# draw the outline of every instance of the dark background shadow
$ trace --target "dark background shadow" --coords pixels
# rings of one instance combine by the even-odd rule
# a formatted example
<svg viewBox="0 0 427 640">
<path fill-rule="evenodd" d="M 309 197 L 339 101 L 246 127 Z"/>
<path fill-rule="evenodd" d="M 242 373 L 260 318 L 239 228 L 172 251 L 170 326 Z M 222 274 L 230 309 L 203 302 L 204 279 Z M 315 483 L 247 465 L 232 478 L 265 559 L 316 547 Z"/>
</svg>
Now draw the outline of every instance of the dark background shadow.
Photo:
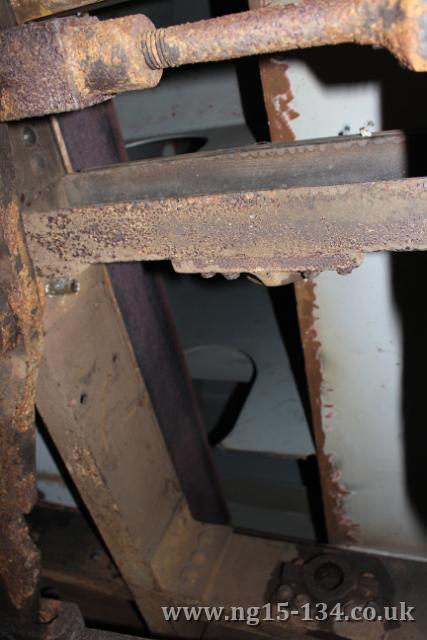
<svg viewBox="0 0 427 640">
<path fill-rule="evenodd" d="M 400 319 L 402 342 L 402 415 L 404 424 L 403 437 L 405 460 L 405 473 L 408 498 L 419 519 L 427 531 L 427 501 L 426 497 L 427 473 L 426 451 L 427 447 L 426 380 L 427 345 L 427 305 L 424 299 L 423 285 L 427 277 L 427 252 L 422 252 L 391 254 L 391 275 L 394 300 Z"/>
</svg>

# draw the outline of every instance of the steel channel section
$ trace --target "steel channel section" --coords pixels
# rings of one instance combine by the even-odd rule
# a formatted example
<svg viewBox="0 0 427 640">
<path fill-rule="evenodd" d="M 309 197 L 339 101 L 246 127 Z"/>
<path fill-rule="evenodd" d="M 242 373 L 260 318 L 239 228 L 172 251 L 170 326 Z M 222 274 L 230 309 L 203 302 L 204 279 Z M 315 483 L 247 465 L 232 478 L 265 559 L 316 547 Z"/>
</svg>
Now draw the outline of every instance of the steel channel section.
<svg viewBox="0 0 427 640">
<path fill-rule="evenodd" d="M 0 128 L 0 607 L 2 611 L 2 622 L 8 620 L 31 622 L 37 618 L 37 592 L 40 564 L 39 553 L 30 536 L 25 517 L 31 510 L 36 499 L 34 406 L 35 386 L 41 347 L 43 296 L 32 267 L 26 245 L 16 191 L 16 179 L 8 130 L 4 124 Z M 0 10 L 0 29 L 14 19 L 5 5 Z"/>
<path fill-rule="evenodd" d="M 365 253 L 386 250 L 423 250 L 427 247 L 426 214 L 427 182 L 424 178 L 408 177 L 407 157 L 411 141 L 402 134 L 392 133 L 368 138 L 337 139 L 285 146 L 262 146 L 243 150 L 196 155 L 171 160 L 146 162 L 71 176 L 59 181 L 38 204 L 40 210 L 24 216 L 27 237 L 33 259 L 42 274 L 76 273 L 89 263 L 171 259 L 177 271 L 192 273 L 253 273 L 258 274 L 291 272 L 311 277 L 322 271 L 348 272 L 360 264 Z"/>
</svg>

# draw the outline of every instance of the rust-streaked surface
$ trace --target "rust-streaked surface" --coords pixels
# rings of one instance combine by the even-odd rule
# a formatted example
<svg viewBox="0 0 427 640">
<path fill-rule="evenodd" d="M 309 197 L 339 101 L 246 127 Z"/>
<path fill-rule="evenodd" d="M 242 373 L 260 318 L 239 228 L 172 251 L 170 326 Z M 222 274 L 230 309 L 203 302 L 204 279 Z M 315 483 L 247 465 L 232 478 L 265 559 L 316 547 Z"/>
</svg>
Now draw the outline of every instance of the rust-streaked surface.
<svg viewBox="0 0 427 640">
<path fill-rule="evenodd" d="M 122 263 L 106 266 L 112 284 L 111 292 L 115 297 L 124 322 L 161 431 L 176 471 L 179 482 L 193 517 L 200 521 L 221 524 L 229 519 L 211 458 L 206 433 L 194 394 L 162 280 L 161 274 L 140 263 Z M 99 174 L 107 176 L 110 172 L 117 177 L 112 180 L 117 186 L 121 179 L 121 165 L 116 163 L 126 163 L 127 156 L 113 104 L 110 102 L 82 112 L 66 114 L 58 118 L 64 145 L 75 172 L 66 179 L 74 183 L 77 176 Z M 143 190 L 152 184 L 154 176 L 152 172 L 148 175 L 132 178 L 122 186 L 131 198 L 130 187 L 136 181 Z M 162 171 L 158 171 L 157 180 L 162 180 Z M 134 165 L 124 165 L 124 174 L 129 167 Z M 107 182 L 111 182 L 111 177 L 106 177 Z"/>
<path fill-rule="evenodd" d="M 386 47 L 406 66 L 418 71 L 427 71 L 427 47 L 425 40 L 427 25 L 427 6 L 423 0 L 307 0 L 299 0 L 289 5 L 267 6 L 251 11 L 234 14 L 219 18 L 157 30 L 146 39 L 145 52 L 147 63 L 153 68 L 174 67 L 193 63 L 214 61 L 323 45 L 349 43 L 374 44 Z"/>
<path fill-rule="evenodd" d="M 345 500 L 349 492 L 339 479 L 330 456 L 325 453 L 325 435 L 322 423 L 321 395 L 323 379 L 321 366 L 319 357 L 321 346 L 315 327 L 315 318 L 318 308 L 316 302 L 316 283 L 310 282 L 299 282 L 296 287 L 301 335 L 305 358 L 307 378 L 310 392 L 312 420 L 318 453 L 318 461 L 322 484 L 322 491 L 325 510 L 325 516 L 329 541 L 338 544 L 354 542 L 358 526 L 345 515 Z"/>
<path fill-rule="evenodd" d="M 153 28 L 151 21 L 143 15 L 135 15 L 103 22 L 92 16 L 61 18 L 25 25 L 4 31 L 0 38 L 0 58 L 2 62 L 0 69 L 0 120 L 7 121 L 81 109 L 104 101 L 113 94 L 138 88 L 148 88 L 158 85 L 162 71 L 148 69 L 139 44 L 145 32 Z"/>
<path fill-rule="evenodd" d="M 35 385 L 39 359 L 42 334 L 41 316 L 42 312 L 42 300 L 27 250 L 21 218 L 13 191 L 14 179 L 7 129 L 3 124 L 0 128 L 0 471 L 0 580 L 4 583 L 10 603 L 15 609 L 22 610 L 28 605 L 35 593 L 39 572 L 39 554 L 30 538 L 25 517 L 31 510 L 36 497 L 34 406 Z"/>
<path fill-rule="evenodd" d="M 144 260 L 172 260 L 179 271 L 225 273 L 291 271 L 311 274 L 326 271 L 348 272 L 360 264 L 365 253 L 387 250 L 423 250 L 427 248 L 427 183 L 425 179 L 412 178 L 408 180 L 219 194 L 133 201 L 120 200 L 108 203 L 25 215 L 25 227 L 32 258 L 41 273 L 75 273 L 90 263 Z"/>
<path fill-rule="evenodd" d="M 161 69 L 196 63 L 225 60 L 260 54 L 325 45 L 348 43 L 383 46 L 390 50 L 402 64 L 416 71 L 427 71 L 427 6 L 424 0 L 382 0 L 300 0 L 291 4 L 270 6 L 217 18 L 156 30 L 150 20 L 141 14 L 100 22 L 94 17 L 62 18 L 25 25 L 3 34 L 0 40 L 0 86 L 2 90 L 0 102 L 0 119 L 5 121 L 80 109 L 97 103 L 116 93 L 154 87 L 161 80 Z"/>
<path fill-rule="evenodd" d="M 319 467 L 326 525 L 329 541 L 337 543 L 352 542 L 355 525 L 349 521 L 345 513 L 345 498 L 348 493 L 345 487 L 339 482 L 331 460 L 325 451 L 325 436 L 322 423 L 321 400 L 322 374 L 319 356 L 320 345 L 315 327 L 315 321 L 317 312 L 316 297 L 316 283 L 309 280 L 300 280 L 295 285 L 295 292 L 297 301 L 299 321 L 311 407 L 311 419 L 317 451 L 317 458 Z M 292 121 L 301 116 L 292 109 L 293 92 L 288 75 L 288 66 L 285 55 L 262 58 L 260 64 L 261 77 L 271 136 L 273 142 L 288 141 L 296 139 L 292 130 Z M 270 0 L 250 0 L 249 4 L 253 8 L 258 8 Z M 333 170 L 336 178 L 343 160 L 342 156 L 337 165 L 333 162 Z M 392 151 L 385 163 L 390 169 L 394 164 Z M 398 171 L 402 170 L 405 165 L 405 153 L 403 153 L 399 166 Z M 283 4 L 283 0 L 272 0 L 276 4 Z M 361 162 L 361 167 L 367 167 L 366 160 Z M 358 171 L 353 167 L 352 173 L 357 176 Z"/>
<path fill-rule="evenodd" d="M 161 158 L 81 171 L 52 183 L 48 189 L 38 190 L 37 198 L 31 198 L 32 210 L 45 211 L 67 207 L 80 207 L 95 204 L 140 200 L 155 200 L 175 197 L 184 198 L 189 196 L 286 189 L 297 187 L 318 187 L 402 179 L 411 176 L 407 158 L 414 141 L 413 137 L 398 131 L 391 131 L 364 138 L 359 135 L 305 141 L 288 144 L 262 144 L 232 149 L 190 154 L 165 159 Z M 427 143 L 427 134 L 416 138 L 419 147 Z"/>
</svg>

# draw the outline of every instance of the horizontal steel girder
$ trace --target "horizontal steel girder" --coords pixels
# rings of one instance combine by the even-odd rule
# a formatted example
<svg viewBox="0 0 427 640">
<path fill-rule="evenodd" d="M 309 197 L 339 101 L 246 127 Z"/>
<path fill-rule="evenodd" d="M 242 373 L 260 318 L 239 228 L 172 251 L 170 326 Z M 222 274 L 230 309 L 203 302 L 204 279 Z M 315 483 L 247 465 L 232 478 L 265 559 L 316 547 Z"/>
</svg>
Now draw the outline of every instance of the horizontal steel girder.
<svg viewBox="0 0 427 640">
<path fill-rule="evenodd" d="M 63 178 L 40 196 L 36 205 L 39 211 L 23 212 L 28 244 L 36 267 L 44 275 L 75 275 L 88 264 L 101 262 L 171 260 L 179 272 L 264 274 L 294 272 L 310 276 L 326 270 L 347 272 L 360 264 L 365 253 L 378 251 L 423 250 L 427 249 L 427 179 L 409 176 L 408 152 L 413 143 L 400 132 L 392 132 L 371 137 L 347 137 L 286 145 L 260 145 L 238 150 L 196 154 L 163 160 L 155 160 L 84 172 Z"/>
</svg>

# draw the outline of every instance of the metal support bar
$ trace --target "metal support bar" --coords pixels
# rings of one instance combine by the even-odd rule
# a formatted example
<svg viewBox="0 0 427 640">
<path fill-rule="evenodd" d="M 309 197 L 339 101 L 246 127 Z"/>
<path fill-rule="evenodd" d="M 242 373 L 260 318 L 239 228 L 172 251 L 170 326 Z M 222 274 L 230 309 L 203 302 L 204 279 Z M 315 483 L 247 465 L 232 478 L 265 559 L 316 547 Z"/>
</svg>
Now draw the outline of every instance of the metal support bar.
<svg viewBox="0 0 427 640">
<path fill-rule="evenodd" d="M 169 160 L 144 162 L 85 172 L 63 179 L 36 204 L 30 214 L 24 216 L 28 242 L 36 265 L 43 274 L 75 274 L 90 263 L 142 260 L 172 260 L 177 270 L 183 272 L 246 273 L 297 272 L 309 275 L 326 270 L 348 271 L 360 264 L 364 253 L 373 251 L 423 249 L 427 246 L 426 183 L 424 178 L 400 179 L 407 176 L 410 141 L 401 134 L 393 133 L 368 138 L 342 138 L 293 145 L 261 146 L 242 150 L 201 154 Z"/>
<path fill-rule="evenodd" d="M 161 277 L 140 263 L 108 265 L 107 270 L 115 297 L 128 332 L 130 341 L 153 406 L 154 411 L 167 446 L 180 484 L 194 518 L 206 522 L 222 524 L 228 521 L 227 509 L 221 493 L 211 457 L 206 432 L 200 414 L 186 367 Z M 127 160 L 126 152 L 112 102 L 77 113 L 66 114 L 58 118 L 63 138 L 71 162 L 76 173 L 69 174 L 71 178 L 92 167 L 110 166 Z"/>
<path fill-rule="evenodd" d="M 427 9 L 421 0 L 394 0 L 387 2 L 379 0 L 299 0 L 284 6 L 271 6 L 242 13 L 161 29 L 145 36 L 144 53 L 148 66 L 156 70 L 196 63 L 215 61 L 316 46 L 347 43 L 374 44 L 386 47 L 405 65 L 419 71 L 427 70 L 427 62 L 425 58 L 423 25 L 427 19 Z"/>
<path fill-rule="evenodd" d="M 5 125 L 0 125 L 0 588 L 1 628 L 10 620 L 21 621 L 35 621 L 37 614 L 37 590 L 40 562 L 39 553 L 30 536 L 25 517 L 31 510 L 36 498 L 34 408 L 35 386 L 41 347 L 43 298 L 29 256 L 16 194 L 16 180 L 8 130 Z M 7 8 L 3 5 L 0 9 L 0 28 L 11 23 L 12 17 Z"/>
<path fill-rule="evenodd" d="M 96 17 L 66 18 L 23 26 L 5 33 L 0 40 L 0 86 L 2 90 L 0 101 L 0 119 L 5 121 L 79 109 L 101 102 L 116 93 L 153 87 L 159 83 L 162 69 L 194 63 L 232 59 L 244 56 L 331 44 L 350 43 L 368 44 L 386 47 L 406 66 L 417 71 L 427 71 L 427 53 L 425 42 L 427 6 L 424 0 L 362 0 L 300 0 L 291 5 L 267 7 L 204 21 L 157 30 L 147 17 L 140 15 L 100 22 Z"/>
<path fill-rule="evenodd" d="M 35 613 L 34 608 L 39 571 L 39 554 L 29 535 L 25 517 L 31 510 L 36 498 L 35 460 L 34 403 L 35 386 L 42 334 L 41 320 L 42 314 L 42 302 L 29 258 L 23 234 L 22 222 L 14 193 L 14 181 L 12 161 L 6 126 L 0 125 L 0 470 L 0 604 L 10 608 L 12 618 L 17 611 L 21 617 Z M 6 593 L 1 593 L 2 586 Z"/>
</svg>

